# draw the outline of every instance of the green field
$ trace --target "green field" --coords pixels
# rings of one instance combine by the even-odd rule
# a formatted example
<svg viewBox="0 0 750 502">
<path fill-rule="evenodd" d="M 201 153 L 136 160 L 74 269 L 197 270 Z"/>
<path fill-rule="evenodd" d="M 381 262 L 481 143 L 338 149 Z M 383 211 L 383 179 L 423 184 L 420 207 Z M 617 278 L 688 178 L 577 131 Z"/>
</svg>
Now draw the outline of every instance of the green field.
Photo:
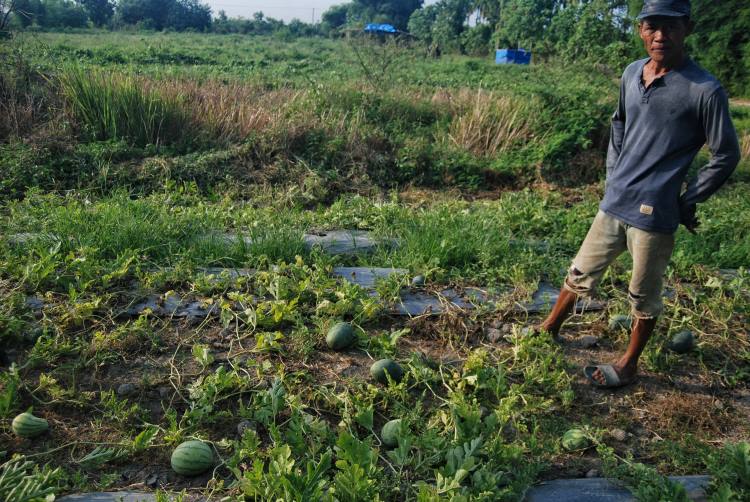
<svg viewBox="0 0 750 502">
<path fill-rule="evenodd" d="M 538 481 L 596 474 L 620 479 L 641 500 L 687 500 L 664 475 L 712 473 L 712 500 L 745 500 L 750 494 L 750 340 L 747 327 L 750 302 L 750 165 L 745 159 L 721 192 L 699 207 L 697 236 L 680 229 L 668 273 L 664 315 L 642 359 L 641 378 L 635 385 L 611 393 L 587 385 L 580 369 L 590 362 L 610 362 L 626 348 L 628 333 L 608 325 L 611 316 L 628 313 L 629 257 L 621 257 L 606 275 L 599 293 L 607 307 L 575 316 L 564 328 L 565 343 L 522 335 L 521 328 L 542 319 L 513 307 L 528 301 L 542 282 L 559 284 L 595 213 L 602 192 L 609 117 L 616 103 L 619 70 L 595 66 L 495 67 L 490 60 L 458 56 L 429 59 L 419 49 L 346 40 L 261 38 L 228 35 L 88 32 L 26 33 L 0 44 L 0 343 L 7 360 L 0 369 L 0 463 L 55 494 L 127 488 L 231 500 L 519 500 Z M 399 317 L 392 312 L 402 289 L 438 292 L 447 288 L 488 288 L 497 293 L 491 303 L 432 316 Z M 367 254 L 334 255 L 306 246 L 302 235 L 340 229 L 369 231 L 377 246 Z M 215 457 L 214 469 L 194 478 L 170 470 L 170 455 L 177 445 L 192 438 L 209 442 Z M 197 319 L 128 310 L 152 295 L 162 303 L 177 295 L 214 312 Z M 376 283 L 376 294 L 331 275 L 338 266 L 396 267 L 409 271 Z M 10 420 L 29 408 L 49 422 L 49 431 L 33 440 L 14 436 Z M 326 331 L 340 320 L 353 323 L 357 347 L 337 354 L 326 346 Z M 371 363 L 392 357 L 407 371 L 403 380 L 382 385 L 369 376 Z M 738 101 L 731 108 L 746 159 L 750 156 L 750 108 Z M 665 349 L 672 335 L 685 329 L 697 334 L 697 347 L 682 356 Z M 564 432 L 581 428 L 588 441 L 569 452 L 560 444 Z M 382 425 L 401 418 L 396 447 L 383 445 Z M 253 269 L 247 275 L 210 272 L 217 268 Z M 8 496 L 9 482 L 0 476 L 0 498 Z M 425 276 L 425 286 L 409 286 L 415 275 Z"/>
</svg>

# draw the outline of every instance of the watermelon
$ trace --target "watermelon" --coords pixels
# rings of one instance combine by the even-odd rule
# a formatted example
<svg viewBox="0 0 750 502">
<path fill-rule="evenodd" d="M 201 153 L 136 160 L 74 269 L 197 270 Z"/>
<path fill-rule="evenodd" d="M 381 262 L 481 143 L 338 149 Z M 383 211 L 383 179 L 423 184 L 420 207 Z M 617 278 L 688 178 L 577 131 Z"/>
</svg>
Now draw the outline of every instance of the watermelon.
<svg viewBox="0 0 750 502">
<path fill-rule="evenodd" d="M 12 422 L 12 430 L 17 436 L 25 438 L 33 438 L 42 434 L 50 428 L 47 420 L 39 418 L 28 412 L 24 412 L 15 417 Z"/>
<path fill-rule="evenodd" d="M 413 277 L 411 281 L 411 286 L 416 287 L 421 287 L 425 285 L 425 277 L 422 275 L 418 275 L 414 277 Z"/>
<path fill-rule="evenodd" d="M 192 440 L 181 443 L 173 452 L 171 458 L 171 465 L 173 470 L 178 474 L 188 476 L 195 476 L 204 473 L 213 466 L 215 462 L 213 452 L 211 448 L 208 444 L 201 441 Z"/>
<path fill-rule="evenodd" d="M 563 436 L 561 440 L 561 444 L 565 450 L 572 451 L 587 449 L 590 444 L 589 439 L 581 429 L 569 429 Z"/>
<path fill-rule="evenodd" d="M 608 326 L 611 331 L 618 331 L 622 330 L 626 331 L 630 330 L 632 322 L 632 318 L 627 315 L 614 315 L 610 317 Z"/>
<path fill-rule="evenodd" d="M 350 323 L 340 322 L 330 328 L 326 337 L 326 342 L 329 348 L 335 351 L 347 349 L 355 343 L 356 339 L 353 328 Z"/>
<path fill-rule="evenodd" d="M 690 352 L 695 347 L 695 336 L 691 331 L 685 330 L 675 334 L 667 345 L 667 348 L 673 352 L 683 354 Z"/>
<path fill-rule="evenodd" d="M 386 423 L 383 427 L 381 431 L 381 438 L 383 443 L 386 447 L 393 448 L 397 446 L 399 441 L 402 421 L 401 419 L 395 419 Z"/>
<path fill-rule="evenodd" d="M 400 382 L 404 375 L 404 371 L 398 363 L 390 359 L 382 359 L 377 361 L 371 366 L 370 373 L 373 379 L 380 383 L 385 384 L 389 383 L 386 375 L 389 375 L 392 380 L 397 383 Z"/>
</svg>

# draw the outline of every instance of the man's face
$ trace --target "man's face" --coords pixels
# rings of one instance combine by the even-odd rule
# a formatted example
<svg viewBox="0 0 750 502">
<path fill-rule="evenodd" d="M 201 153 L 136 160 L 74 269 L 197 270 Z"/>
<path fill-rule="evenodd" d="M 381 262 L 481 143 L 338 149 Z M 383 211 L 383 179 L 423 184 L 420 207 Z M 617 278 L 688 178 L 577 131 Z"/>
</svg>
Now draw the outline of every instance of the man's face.
<svg viewBox="0 0 750 502">
<path fill-rule="evenodd" d="M 641 22 L 639 28 L 639 34 L 651 59 L 658 63 L 675 61 L 677 58 L 681 58 L 684 53 L 685 38 L 692 32 L 692 24 L 687 18 L 662 16 L 646 17 Z"/>
</svg>

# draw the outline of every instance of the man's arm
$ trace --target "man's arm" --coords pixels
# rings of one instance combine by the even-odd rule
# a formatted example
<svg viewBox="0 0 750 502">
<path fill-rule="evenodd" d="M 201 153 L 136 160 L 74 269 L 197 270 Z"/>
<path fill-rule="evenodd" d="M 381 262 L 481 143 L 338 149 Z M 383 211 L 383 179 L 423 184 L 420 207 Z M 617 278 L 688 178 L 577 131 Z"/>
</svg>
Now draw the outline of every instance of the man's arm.
<svg viewBox="0 0 750 502">
<path fill-rule="evenodd" d="M 612 116 L 611 123 L 610 140 L 607 154 L 606 165 L 607 177 L 608 179 L 616 164 L 621 152 L 623 142 L 625 127 L 625 84 L 625 75 L 623 75 L 620 85 L 620 93 L 617 108 Z"/>
<path fill-rule="evenodd" d="M 680 201 L 681 206 L 686 212 L 695 211 L 694 206 L 698 203 L 704 202 L 724 184 L 739 163 L 740 151 L 737 135 L 731 120 L 728 99 L 723 89 L 719 88 L 704 103 L 702 113 L 703 125 L 707 140 L 707 144 L 711 153 L 711 160 L 688 183 L 687 188 Z"/>
</svg>

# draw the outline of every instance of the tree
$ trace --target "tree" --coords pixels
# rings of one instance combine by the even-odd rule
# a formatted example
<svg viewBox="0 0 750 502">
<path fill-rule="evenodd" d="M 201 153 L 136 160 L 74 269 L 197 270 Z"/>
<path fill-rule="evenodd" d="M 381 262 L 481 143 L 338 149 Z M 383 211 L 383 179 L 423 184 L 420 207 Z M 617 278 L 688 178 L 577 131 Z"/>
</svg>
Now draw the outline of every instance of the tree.
<svg viewBox="0 0 750 502">
<path fill-rule="evenodd" d="M 350 4 L 344 4 L 342 5 L 334 5 L 324 12 L 322 16 L 322 23 L 325 29 L 330 32 L 343 26 L 347 23 Z"/>
<path fill-rule="evenodd" d="M 633 46 L 628 43 L 630 23 L 618 18 L 618 7 L 607 0 L 591 0 L 590 2 L 564 8 L 553 17 L 549 30 L 545 37 L 545 48 L 568 60 L 587 60 L 619 66 L 627 60 L 638 56 L 632 53 Z"/>
<path fill-rule="evenodd" d="M 481 18 L 495 28 L 499 20 L 503 4 L 503 0 L 474 0 L 474 4 L 473 7 L 478 10 Z"/>
<path fill-rule="evenodd" d="M 100 27 L 108 23 L 114 14 L 114 3 L 110 0 L 80 0 L 84 7 L 89 18 L 95 26 Z"/>
<path fill-rule="evenodd" d="M 483 23 L 478 23 L 478 24 L 464 31 L 461 36 L 461 44 L 463 52 L 476 56 L 486 56 L 490 48 L 490 42 L 492 37 L 493 29 L 489 24 Z"/>
<path fill-rule="evenodd" d="M 437 11 L 432 28 L 432 39 L 434 44 L 443 50 L 446 49 L 463 51 L 463 47 L 461 44 L 461 36 L 467 27 L 466 22 L 471 4 L 471 0 L 442 0 L 435 5 Z"/>
<path fill-rule="evenodd" d="M 692 56 L 709 71 L 716 76 L 731 93 L 742 95 L 750 94 L 750 4 L 745 0 L 729 0 L 718 2 L 706 0 L 694 0 L 693 5 L 693 17 L 696 24 L 694 34 L 688 39 Z"/>
<path fill-rule="evenodd" d="M 439 9 L 437 5 L 429 5 L 414 12 L 410 18 L 408 25 L 408 31 L 413 35 L 419 39 L 426 42 L 431 43 L 433 39 L 433 27 L 437 19 Z"/>
<path fill-rule="evenodd" d="M 200 31 L 204 31 L 211 26 L 211 8 L 207 5 L 200 2 L 200 0 L 176 0 L 171 7 L 166 23 L 168 27 L 178 31 L 182 31 L 189 29 Z"/>
<path fill-rule="evenodd" d="M 119 0 L 116 9 L 116 13 L 119 23 L 134 25 L 140 23 L 146 27 L 158 30 L 164 29 L 174 0 Z"/>
<path fill-rule="evenodd" d="M 11 16 L 16 12 L 17 6 L 17 0 L 0 0 L 0 31 L 5 31 L 11 20 Z"/>
<path fill-rule="evenodd" d="M 402 30 L 406 30 L 410 16 L 423 5 L 423 0 L 355 0 L 351 5 L 349 12 L 350 17 L 364 23 L 373 22 L 382 22 L 389 23 Z"/>
<path fill-rule="evenodd" d="M 83 7 L 75 2 L 68 0 L 44 0 L 44 14 L 42 26 L 47 27 L 59 27 L 82 28 L 87 26 L 88 22 L 88 17 Z"/>
<path fill-rule="evenodd" d="M 467 21 L 469 13 L 473 10 L 473 0 L 440 0 L 438 3 L 425 7 L 414 12 L 411 17 L 408 26 L 410 33 L 422 40 L 429 42 L 435 48 L 457 50 L 463 51 L 462 35 L 467 29 Z"/>
<path fill-rule="evenodd" d="M 118 22 L 125 24 L 136 24 L 140 23 L 146 27 L 161 30 L 165 28 L 170 28 L 180 31 L 188 29 L 203 31 L 211 26 L 211 8 L 199 0 L 120 0 L 117 5 L 116 10 Z"/>
<path fill-rule="evenodd" d="M 41 0 L 16 0 L 13 19 L 15 24 L 25 29 L 35 23 L 40 26 L 44 24 L 45 8 Z"/>
<path fill-rule="evenodd" d="M 539 46 L 543 41 L 545 32 L 551 24 L 556 8 L 561 4 L 554 0 L 506 0 L 502 8 L 495 36 L 500 46 L 511 47 L 520 46 L 527 49 L 532 49 Z"/>
</svg>

